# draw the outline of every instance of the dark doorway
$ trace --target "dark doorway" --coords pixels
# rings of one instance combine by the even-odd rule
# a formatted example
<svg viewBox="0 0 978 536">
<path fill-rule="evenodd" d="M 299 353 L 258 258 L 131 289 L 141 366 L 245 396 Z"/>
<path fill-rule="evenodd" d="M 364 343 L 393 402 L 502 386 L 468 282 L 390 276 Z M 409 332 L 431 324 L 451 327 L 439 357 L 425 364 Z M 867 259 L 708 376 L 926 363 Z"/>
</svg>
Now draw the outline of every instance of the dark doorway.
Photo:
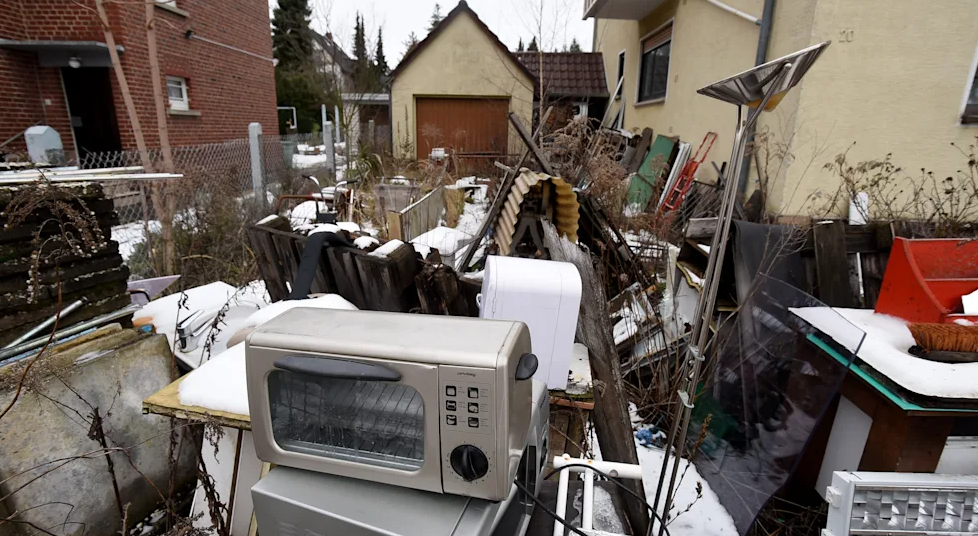
<svg viewBox="0 0 978 536">
<path fill-rule="evenodd" d="M 85 163 L 86 167 L 107 167 L 97 160 L 110 160 L 86 158 L 90 153 L 97 153 L 121 151 L 121 144 L 112 91 L 109 68 L 102 68 L 85 67 L 76 69 L 68 68 L 61 69 L 63 83 L 70 111 L 72 128 L 77 146 L 79 161 Z"/>
</svg>

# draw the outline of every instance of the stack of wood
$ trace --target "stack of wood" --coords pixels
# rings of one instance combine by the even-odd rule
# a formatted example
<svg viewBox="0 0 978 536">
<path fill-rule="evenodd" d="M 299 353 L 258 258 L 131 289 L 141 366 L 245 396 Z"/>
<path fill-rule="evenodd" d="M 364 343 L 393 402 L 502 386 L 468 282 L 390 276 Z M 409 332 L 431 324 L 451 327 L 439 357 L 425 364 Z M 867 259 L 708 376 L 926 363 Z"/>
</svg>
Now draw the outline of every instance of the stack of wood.
<svg viewBox="0 0 978 536">
<path fill-rule="evenodd" d="M 124 307 L 131 303 L 127 290 L 128 268 L 124 265 L 117 243 L 110 240 L 112 226 L 119 222 L 111 200 L 106 198 L 101 185 L 87 182 L 64 184 L 0 186 L 0 310 L 0 347 L 5 346 L 59 311 L 59 287 L 61 309 L 81 298 L 87 302 L 59 320 L 59 327 L 63 328 Z M 65 247 L 64 235 L 80 240 L 82 234 L 80 227 L 87 224 L 64 217 L 68 210 L 88 217 L 88 223 L 94 222 L 97 229 L 89 229 L 94 241 L 79 249 Z M 33 198 L 31 203 L 24 203 L 25 194 Z M 18 219 L 15 212 L 25 216 Z"/>
</svg>

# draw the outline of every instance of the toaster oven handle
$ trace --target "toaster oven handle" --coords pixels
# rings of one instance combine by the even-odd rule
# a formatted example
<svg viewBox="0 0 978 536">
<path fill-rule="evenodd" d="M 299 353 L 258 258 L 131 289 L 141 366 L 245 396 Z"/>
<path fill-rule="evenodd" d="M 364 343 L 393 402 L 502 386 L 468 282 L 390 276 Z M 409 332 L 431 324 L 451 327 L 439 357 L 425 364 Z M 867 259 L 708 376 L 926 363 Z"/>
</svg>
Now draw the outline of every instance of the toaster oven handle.
<svg viewBox="0 0 978 536">
<path fill-rule="evenodd" d="M 401 380 L 401 374 L 393 369 L 380 365 L 340 359 L 294 355 L 288 355 L 278 359 L 274 363 L 275 368 L 297 373 L 326 377 L 359 380 L 382 381 L 395 382 Z"/>
</svg>

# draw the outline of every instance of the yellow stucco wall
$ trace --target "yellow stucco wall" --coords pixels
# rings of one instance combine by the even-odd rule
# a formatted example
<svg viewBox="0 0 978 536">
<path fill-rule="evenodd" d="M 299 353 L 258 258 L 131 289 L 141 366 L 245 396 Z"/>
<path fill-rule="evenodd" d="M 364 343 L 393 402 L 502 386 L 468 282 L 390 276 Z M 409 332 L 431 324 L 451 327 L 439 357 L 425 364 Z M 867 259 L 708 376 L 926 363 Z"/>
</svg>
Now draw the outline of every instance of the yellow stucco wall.
<svg viewBox="0 0 978 536">
<path fill-rule="evenodd" d="M 462 12 L 393 80 L 391 91 L 394 154 L 399 157 L 413 158 L 416 145 L 415 114 L 415 96 L 470 97 L 510 97 L 509 110 L 517 114 L 528 128 L 531 124 L 533 105 L 533 81 L 505 55 L 479 27 L 477 22 L 467 13 Z M 524 146 L 511 126 L 508 141 L 509 153 L 519 153 Z"/>
<path fill-rule="evenodd" d="M 885 0 L 781 0 L 777 4 L 768 58 L 772 59 L 827 39 L 834 42 L 775 112 L 764 114 L 759 124 L 790 156 L 773 168 L 768 210 L 786 215 L 824 215 L 824 202 L 811 199 L 814 191 L 836 192 L 841 181 L 823 166 L 855 142 L 848 156 L 851 162 L 884 157 L 888 152 L 903 169 L 931 168 L 938 176 L 947 176 L 963 166 L 965 160 L 950 142 L 965 146 L 975 143 L 978 128 L 959 125 L 959 119 L 978 44 L 978 2 L 971 0 L 946 0 L 938 8 L 915 2 L 893 2 Z M 652 128 L 658 134 L 677 135 L 695 147 L 709 129 L 720 134 L 709 159 L 719 162 L 728 160 L 736 116 L 736 107 L 694 93 L 699 87 L 749 68 L 754 64 L 759 28 L 702 0 L 671 0 L 641 21 L 597 20 L 595 35 L 596 50 L 603 52 L 610 87 L 614 88 L 618 51 L 626 50 L 625 96 L 628 100 L 624 127 L 631 129 Z M 675 19 L 667 96 L 663 102 L 635 106 L 640 38 L 670 19 Z M 728 5 L 760 17 L 764 0 L 725 0 Z M 702 166 L 700 179 L 713 179 L 712 166 Z M 756 185 L 756 169 L 749 188 Z"/>
</svg>

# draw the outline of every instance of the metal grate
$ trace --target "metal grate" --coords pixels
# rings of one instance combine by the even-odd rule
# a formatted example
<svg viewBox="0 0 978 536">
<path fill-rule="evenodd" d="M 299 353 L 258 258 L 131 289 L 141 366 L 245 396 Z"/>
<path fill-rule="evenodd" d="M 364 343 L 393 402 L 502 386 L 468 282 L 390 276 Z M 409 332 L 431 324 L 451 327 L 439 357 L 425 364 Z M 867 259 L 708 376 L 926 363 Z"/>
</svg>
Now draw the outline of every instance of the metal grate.
<svg viewBox="0 0 978 536">
<path fill-rule="evenodd" d="M 319 377 L 283 371 L 273 371 L 268 378 L 272 430 L 275 441 L 283 450 L 403 470 L 418 470 L 424 463 L 424 411 L 422 396 L 410 386 L 374 381 L 364 381 Z"/>
</svg>

